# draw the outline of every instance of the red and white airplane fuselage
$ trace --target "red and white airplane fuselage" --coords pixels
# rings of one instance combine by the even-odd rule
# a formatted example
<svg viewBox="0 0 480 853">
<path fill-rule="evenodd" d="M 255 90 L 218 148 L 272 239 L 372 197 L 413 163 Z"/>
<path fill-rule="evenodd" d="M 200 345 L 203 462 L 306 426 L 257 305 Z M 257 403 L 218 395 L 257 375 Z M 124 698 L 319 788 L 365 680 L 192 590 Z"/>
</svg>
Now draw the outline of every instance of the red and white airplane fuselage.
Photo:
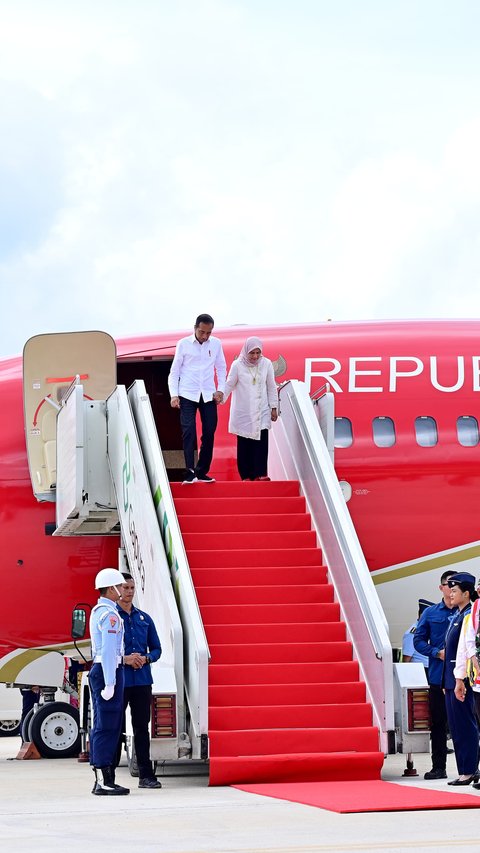
<svg viewBox="0 0 480 853">
<path fill-rule="evenodd" d="M 328 382 L 335 398 L 338 438 L 335 454 L 335 470 L 351 496 L 347 503 L 362 547 L 389 621 L 394 646 L 400 644 L 402 633 L 415 618 L 418 596 L 438 600 L 438 581 L 444 568 L 460 568 L 479 574 L 480 552 L 478 513 L 480 446 L 478 432 L 480 388 L 480 321 L 444 321 L 331 323 L 214 330 L 222 340 L 228 366 L 236 358 L 246 337 L 254 333 L 263 340 L 265 354 L 275 363 L 277 382 L 294 379 L 304 380 L 311 395 Z M 22 361 L 20 357 L 0 361 L 2 412 L 0 436 L 0 513 L 2 536 L 3 592 L 0 605 L 0 661 L 17 648 L 69 646 L 71 610 L 76 602 L 94 602 L 93 578 L 100 567 L 117 563 L 118 537 L 57 538 L 50 535 L 55 522 L 55 504 L 38 502 L 33 495 L 26 451 L 22 388 Z M 178 413 L 170 409 L 166 378 L 180 332 L 123 339 L 117 342 L 117 383 L 129 385 L 133 378 L 144 378 L 158 419 L 161 445 L 172 450 L 181 448 Z M 228 405 L 220 408 L 212 473 L 219 479 L 236 479 L 235 440 L 228 432 Z"/>
</svg>

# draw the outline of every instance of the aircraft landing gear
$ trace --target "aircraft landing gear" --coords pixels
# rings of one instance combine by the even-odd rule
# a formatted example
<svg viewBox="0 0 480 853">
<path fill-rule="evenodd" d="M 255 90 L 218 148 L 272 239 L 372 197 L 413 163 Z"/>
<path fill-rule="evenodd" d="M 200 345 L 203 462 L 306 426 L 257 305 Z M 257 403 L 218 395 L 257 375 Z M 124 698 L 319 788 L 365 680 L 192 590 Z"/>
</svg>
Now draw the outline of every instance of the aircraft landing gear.
<svg viewBox="0 0 480 853">
<path fill-rule="evenodd" d="M 26 730 L 28 740 L 32 741 L 42 757 L 51 758 L 65 758 L 77 756 L 81 748 L 79 713 L 77 709 L 65 702 L 48 702 L 39 707 L 37 711 L 33 709 L 25 719 L 22 731 Z"/>
</svg>

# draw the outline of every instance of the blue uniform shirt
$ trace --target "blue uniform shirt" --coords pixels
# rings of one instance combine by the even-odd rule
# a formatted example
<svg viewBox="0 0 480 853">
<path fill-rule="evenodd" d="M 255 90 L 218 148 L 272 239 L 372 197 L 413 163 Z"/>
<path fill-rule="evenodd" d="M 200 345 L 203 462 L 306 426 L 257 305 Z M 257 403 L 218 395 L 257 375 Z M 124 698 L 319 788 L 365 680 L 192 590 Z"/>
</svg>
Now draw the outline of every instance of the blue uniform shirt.
<svg viewBox="0 0 480 853">
<path fill-rule="evenodd" d="M 452 610 L 446 606 L 442 598 L 442 601 L 427 608 L 420 617 L 413 639 L 415 649 L 421 654 L 427 656 L 429 660 L 428 671 L 428 683 L 438 686 L 442 685 L 443 661 L 437 657 L 438 652 L 445 648 L 445 639 L 452 614 Z"/>
<path fill-rule="evenodd" d="M 92 647 L 92 655 L 94 662 L 101 663 L 104 675 L 105 685 L 116 685 L 116 669 L 124 653 L 124 647 L 123 643 L 124 633 L 123 622 L 119 617 L 116 605 L 109 599 L 100 596 L 97 604 L 92 610 L 90 618 L 90 632 Z"/>
<path fill-rule="evenodd" d="M 429 658 L 419 653 L 414 647 L 414 637 L 418 623 L 418 619 L 404 634 L 402 644 L 402 653 L 403 657 L 408 656 L 411 658 L 411 662 L 419 662 L 427 669 L 429 665 Z"/>
<path fill-rule="evenodd" d="M 129 614 L 118 605 L 118 611 L 123 621 L 125 632 L 125 655 L 136 652 L 143 656 L 149 656 L 151 664 L 161 657 L 161 644 L 152 618 L 145 612 L 133 606 Z M 150 665 L 146 664 L 140 669 L 135 669 L 131 666 L 125 666 L 125 687 L 153 684 Z"/>
</svg>

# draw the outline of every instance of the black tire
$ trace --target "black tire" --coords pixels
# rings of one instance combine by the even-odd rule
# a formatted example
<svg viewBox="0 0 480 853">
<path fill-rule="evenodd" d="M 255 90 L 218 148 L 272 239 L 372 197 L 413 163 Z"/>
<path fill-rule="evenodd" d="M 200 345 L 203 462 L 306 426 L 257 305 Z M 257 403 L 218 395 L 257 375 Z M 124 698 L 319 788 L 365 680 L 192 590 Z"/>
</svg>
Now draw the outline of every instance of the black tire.
<svg viewBox="0 0 480 853">
<path fill-rule="evenodd" d="M 135 749 L 134 740 L 133 736 L 127 736 L 125 745 L 127 757 L 128 766 L 131 777 L 138 777 L 139 773 Z"/>
<path fill-rule="evenodd" d="M 81 748 L 81 743 L 78 710 L 69 704 L 62 702 L 48 702 L 40 707 L 33 717 L 30 728 L 31 739 L 41 755 L 46 758 L 65 758 L 77 756 Z"/>
<path fill-rule="evenodd" d="M 31 738 L 30 735 L 30 725 L 36 708 L 31 708 L 27 713 L 21 725 L 21 736 L 23 742 L 29 742 Z"/>
<path fill-rule="evenodd" d="M 21 729 L 21 724 L 20 720 L 0 720 L 0 737 L 16 736 L 20 735 Z"/>
</svg>

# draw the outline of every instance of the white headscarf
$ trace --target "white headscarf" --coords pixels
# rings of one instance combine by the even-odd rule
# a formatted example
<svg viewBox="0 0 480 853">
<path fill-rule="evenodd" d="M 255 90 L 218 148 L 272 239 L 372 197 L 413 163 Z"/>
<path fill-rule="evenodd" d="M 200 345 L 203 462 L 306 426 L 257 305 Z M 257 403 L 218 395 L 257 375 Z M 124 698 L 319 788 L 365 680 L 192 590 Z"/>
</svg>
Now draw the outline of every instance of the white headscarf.
<svg viewBox="0 0 480 853">
<path fill-rule="evenodd" d="M 240 355 L 240 359 L 242 363 L 248 366 L 252 366 L 254 364 L 258 364 L 261 360 L 263 356 L 263 344 L 261 340 L 257 337 L 251 337 L 247 338 L 242 348 Z M 250 360 L 249 355 L 252 350 L 257 348 L 260 349 L 262 354 L 258 360 L 254 362 Z"/>
</svg>

